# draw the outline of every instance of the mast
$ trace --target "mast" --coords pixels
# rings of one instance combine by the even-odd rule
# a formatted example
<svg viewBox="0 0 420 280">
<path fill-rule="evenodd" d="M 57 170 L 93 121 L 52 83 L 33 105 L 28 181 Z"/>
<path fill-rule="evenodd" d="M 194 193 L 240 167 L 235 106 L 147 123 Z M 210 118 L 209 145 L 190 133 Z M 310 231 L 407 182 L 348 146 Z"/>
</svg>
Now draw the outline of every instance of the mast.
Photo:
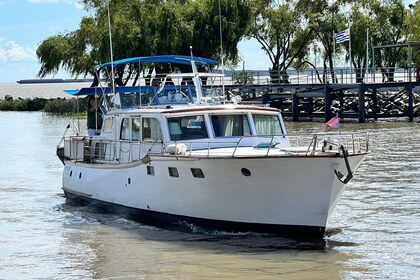
<svg viewBox="0 0 420 280">
<path fill-rule="evenodd" d="M 219 22 L 220 40 L 221 60 L 222 72 L 223 76 L 222 81 L 222 87 L 223 99 L 225 102 L 225 85 L 224 80 L 225 76 L 224 67 L 224 58 L 223 47 L 222 30 L 221 12 L 221 2 L 220 0 L 218 1 L 219 7 Z"/>
<path fill-rule="evenodd" d="M 115 77 L 114 70 L 113 55 L 112 36 L 111 28 L 110 11 L 109 4 L 111 0 L 109 0 L 107 4 L 108 19 L 109 35 L 110 50 L 111 68 L 111 77 L 112 93 L 115 94 Z"/>
</svg>

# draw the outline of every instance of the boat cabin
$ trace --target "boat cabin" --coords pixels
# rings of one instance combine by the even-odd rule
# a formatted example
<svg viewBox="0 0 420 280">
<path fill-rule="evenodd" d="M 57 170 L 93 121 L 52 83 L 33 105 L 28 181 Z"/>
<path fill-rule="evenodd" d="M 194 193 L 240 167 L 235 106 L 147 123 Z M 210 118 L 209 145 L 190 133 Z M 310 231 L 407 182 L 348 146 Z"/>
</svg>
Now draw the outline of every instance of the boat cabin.
<svg viewBox="0 0 420 280">
<path fill-rule="evenodd" d="M 284 147 L 290 147 L 283 121 L 277 109 L 262 107 L 256 109 L 256 107 L 234 105 L 224 106 L 203 106 L 155 108 L 149 107 L 121 111 L 109 112 L 104 119 L 101 134 L 90 139 L 92 147 L 91 154 L 91 161 L 99 163 L 128 163 L 140 160 L 150 153 L 167 153 L 167 147 L 174 144 L 184 146 L 184 152 L 189 151 L 203 150 L 211 148 L 246 147 L 256 147 L 260 145 L 280 145 Z M 80 160 L 85 157 L 80 146 L 79 149 Z"/>
</svg>

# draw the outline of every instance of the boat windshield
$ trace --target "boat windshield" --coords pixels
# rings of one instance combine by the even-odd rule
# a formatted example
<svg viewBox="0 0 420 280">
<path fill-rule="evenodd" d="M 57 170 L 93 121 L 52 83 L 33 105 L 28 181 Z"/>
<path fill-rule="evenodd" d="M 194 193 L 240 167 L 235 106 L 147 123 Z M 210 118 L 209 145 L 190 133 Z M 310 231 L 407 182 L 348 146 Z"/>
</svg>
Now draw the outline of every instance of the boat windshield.
<svg viewBox="0 0 420 280">
<path fill-rule="evenodd" d="M 247 115 L 245 114 L 236 114 L 234 115 L 211 115 L 211 120 L 215 136 L 216 137 L 221 137 L 242 136 L 250 136 L 251 132 Z"/>
<path fill-rule="evenodd" d="M 109 108 L 122 109 L 133 108 L 146 105 L 156 105 L 157 101 L 153 97 L 156 92 L 157 87 L 147 86 L 139 86 L 141 87 L 132 86 L 124 87 L 126 86 L 116 87 L 117 94 L 113 95 L 109 102 Z"/>
<path fill-rule="evenodd" d="M 154 96 L 155 89 L 151 88 L 148 88 L 141 92 L 130 92 L 128 93 L 120 94 L 121 102 L 121 108 L 123 109 L 128 108 L 132 108 L 137 107 L 143 105 L 148 105 L 152 100 L 153 94 Z M 154 106 L 157 102 L 152 103 Z"/>
<path fill-rule="evenodd" d="M 196 94 L 194 89 L 192 86 L 186 85 L 178 86 L 170 85 L 168 86 L 164 86 L 157 95 L 158 96 L 154 98 L 154 101 L 157 100 L 158 104 L 185 104 L 191 102 L 193 102 L 196 98 Z"/>
<path fill-rule="evenodd" d="M 282 128 L 280 124 L 280 121 L 277 115 L 270 115 L 254 114 L 252 115 L 255 125 L 255 127 L 257 135 L 280 135 L 284 134 Z"/>
<path fill-rule="evenodd" d="M 208 135 L 204 120 L 204 115 L 194 115 L 196 116 L 174 117 L 168 118 L 168 124 L 170 135 L 172 141 L 192 139 L 208 138 Z"/>
</svg>

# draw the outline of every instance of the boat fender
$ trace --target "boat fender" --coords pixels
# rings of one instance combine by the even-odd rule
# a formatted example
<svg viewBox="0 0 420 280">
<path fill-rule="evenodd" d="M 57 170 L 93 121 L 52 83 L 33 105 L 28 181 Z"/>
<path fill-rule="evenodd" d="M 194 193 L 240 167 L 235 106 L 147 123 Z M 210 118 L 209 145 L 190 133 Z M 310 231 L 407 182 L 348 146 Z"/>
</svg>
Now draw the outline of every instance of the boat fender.
<svg viewBox="0 0 420 280">
<path fill-rule="evenodd" d="M 147 164 L 151 162 L 151 159 L 149 155 L 148 154 L 141 159 L 141 160 L 143 164 Z"/>
<path fill-rule="evenodd" d="M 173 143 L 175 144 L 170 144 L 166 146 L 166 152 L 172 155 L 185 155 L 187 148 L 185 144 L 181 143 Z"/>
</svg>

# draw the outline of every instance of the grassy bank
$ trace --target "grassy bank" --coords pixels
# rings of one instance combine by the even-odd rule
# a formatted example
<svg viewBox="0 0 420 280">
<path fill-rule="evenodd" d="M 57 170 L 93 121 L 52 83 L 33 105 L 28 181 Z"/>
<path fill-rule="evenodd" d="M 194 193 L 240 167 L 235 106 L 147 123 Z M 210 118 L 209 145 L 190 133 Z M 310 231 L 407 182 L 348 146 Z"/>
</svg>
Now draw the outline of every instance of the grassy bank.
<svg viewBox="0 0 420 280">
<path fill-rule="evenodd" d="M 77 100 L 76 98 L 66 99 L 59 99 L 61 98 L 53 99 L 38 98 L 30 99 L 29 98 L 23 99 L 19 98 L 19 99 L 0 100 L 0 111 L 42 111 L 50 114 L 63 115 L 68 115 L 77 114 L 78 110 L 77 109 L 79 106 L 79 110 L 82 114 L 85 111 L 84 100 Z"/>
</svg>

